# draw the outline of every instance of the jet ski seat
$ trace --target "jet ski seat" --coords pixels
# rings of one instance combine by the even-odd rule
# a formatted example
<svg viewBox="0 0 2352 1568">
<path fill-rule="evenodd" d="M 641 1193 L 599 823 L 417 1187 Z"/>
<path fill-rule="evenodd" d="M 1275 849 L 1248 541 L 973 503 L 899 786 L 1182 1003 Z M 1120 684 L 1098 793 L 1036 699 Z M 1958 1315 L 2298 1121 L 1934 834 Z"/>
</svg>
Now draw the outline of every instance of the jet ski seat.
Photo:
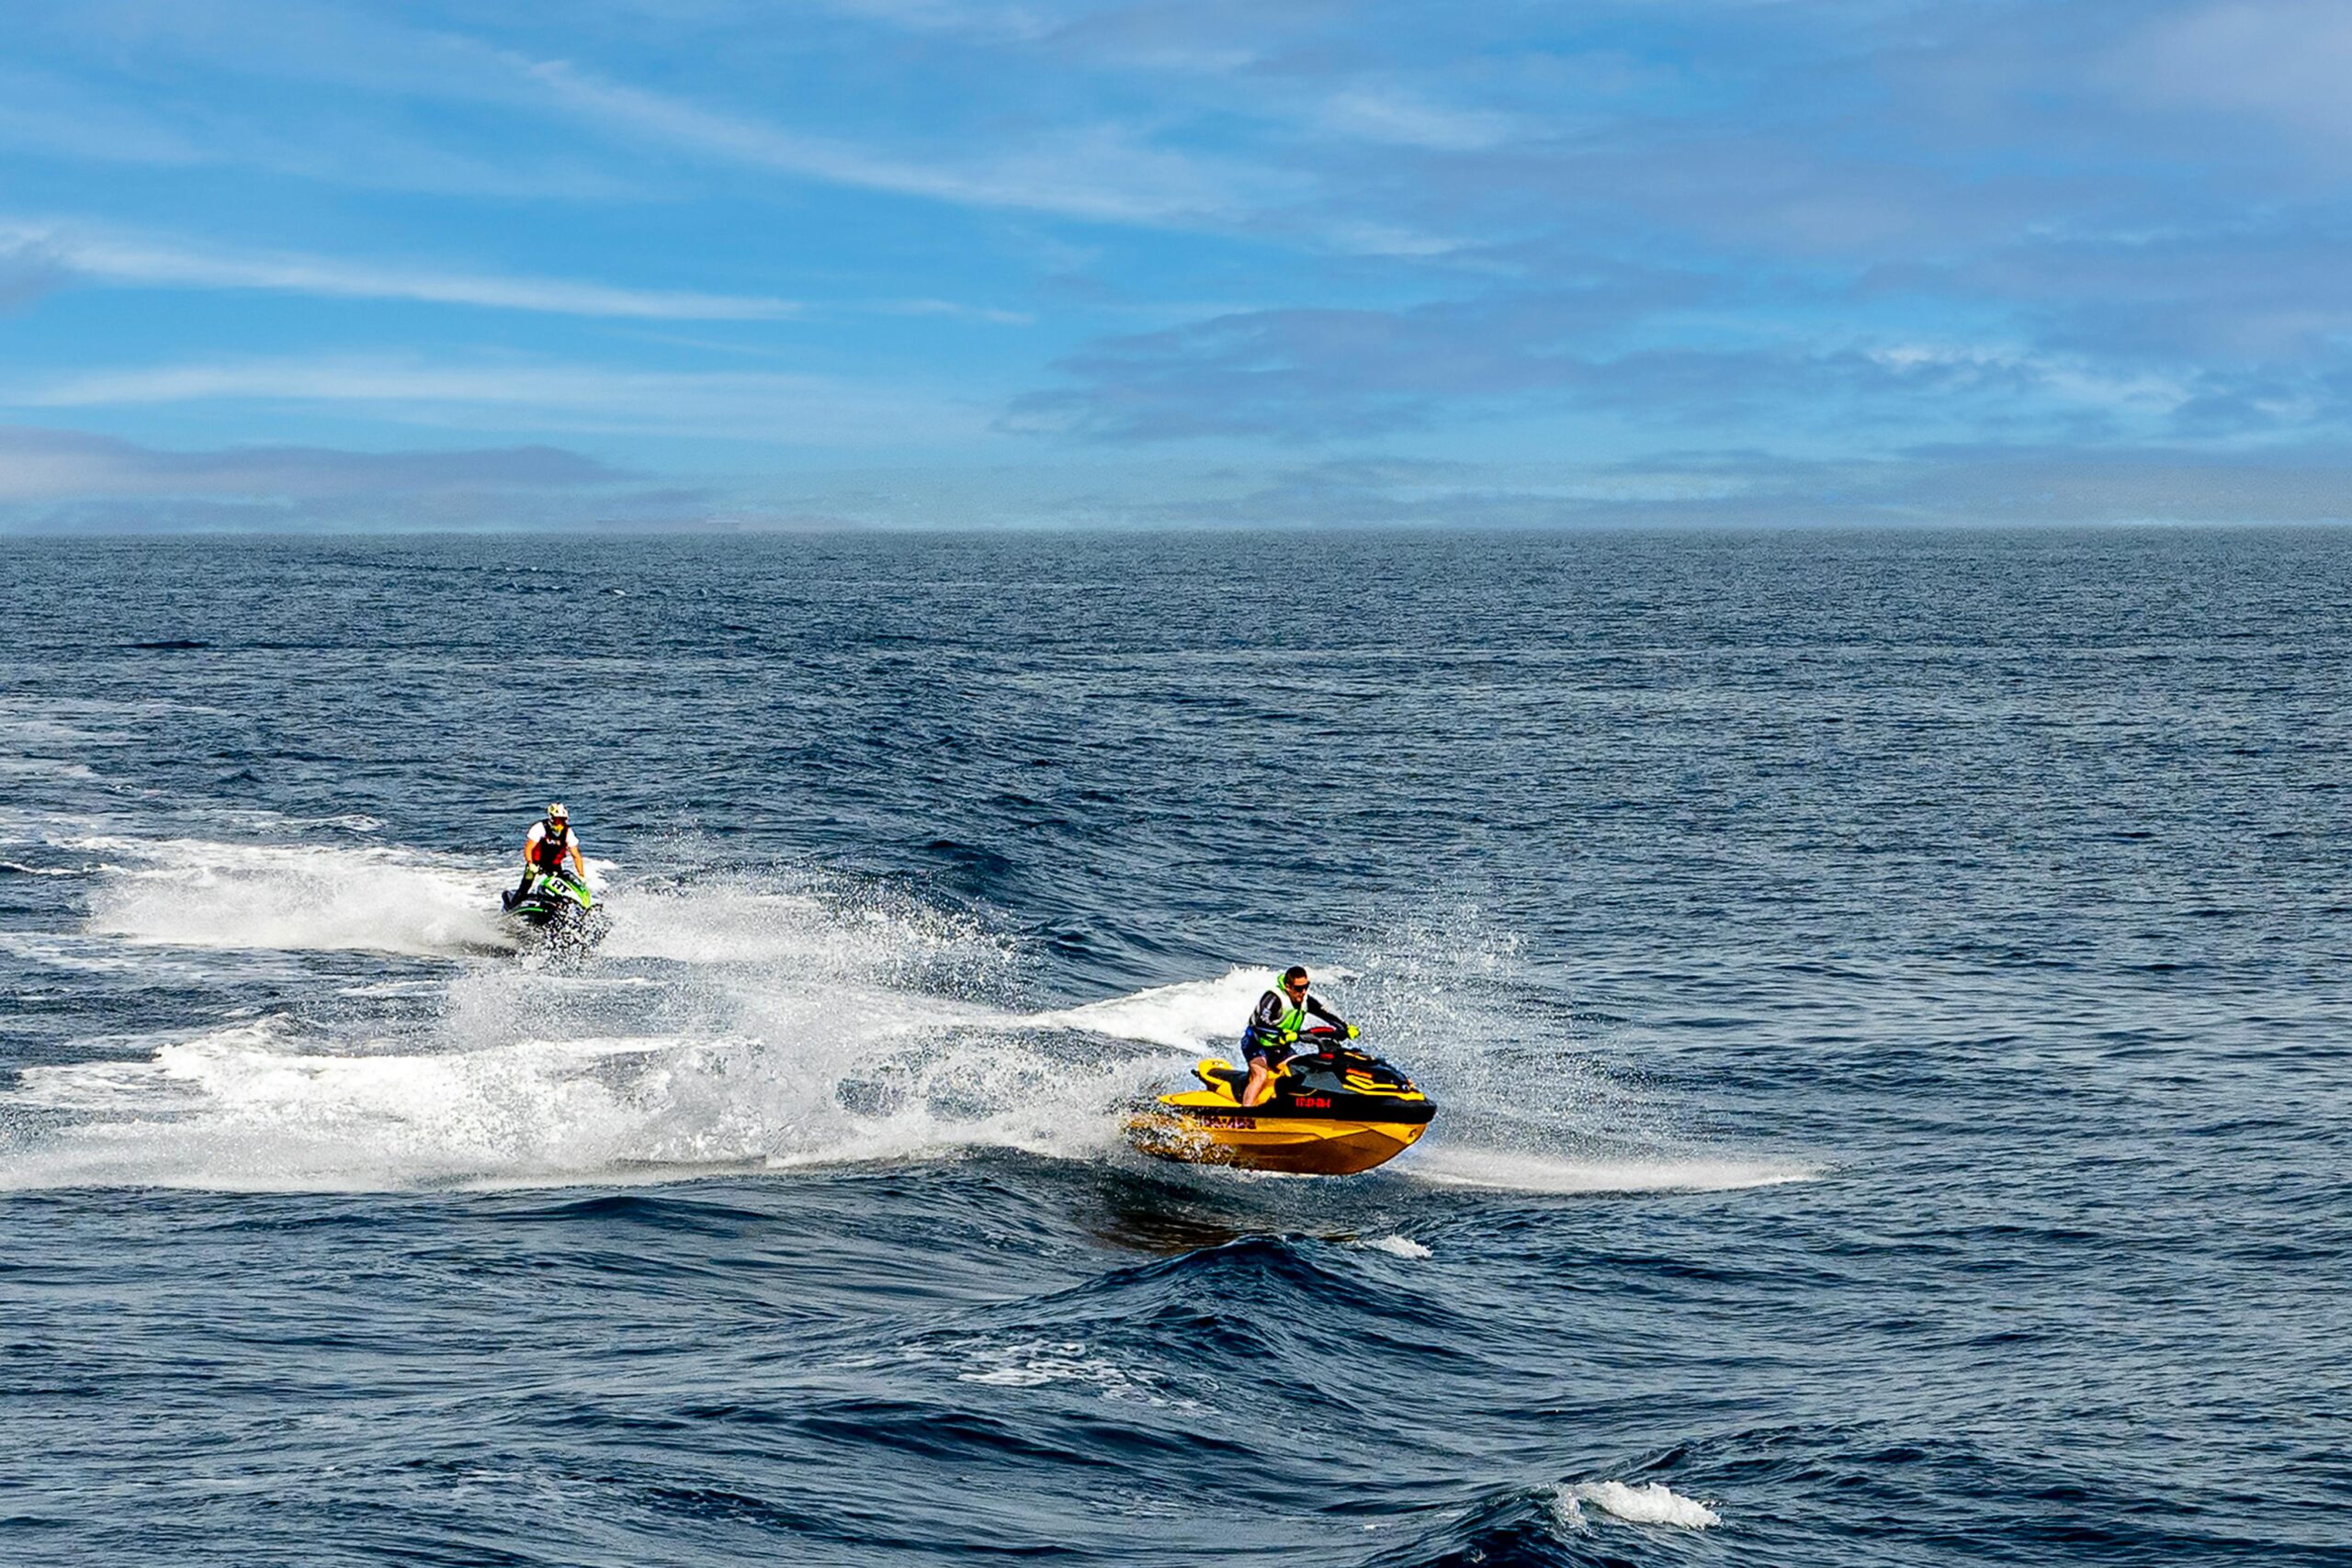
<svg viewBox="0 0 2352 1568">
<path fill-rule="evenodd" d="M 1200 1064 L 1195 1069 L 1195 1075 L 1205 1086 L 1213 1090 L 1221 1087 L 1229 1089 L 1238 1100 L 1247 1084 L 1249 1075 L 1246 1068 L 1237 1067 L 1222 1061 L 1211 1061 Z"/>
</svg>

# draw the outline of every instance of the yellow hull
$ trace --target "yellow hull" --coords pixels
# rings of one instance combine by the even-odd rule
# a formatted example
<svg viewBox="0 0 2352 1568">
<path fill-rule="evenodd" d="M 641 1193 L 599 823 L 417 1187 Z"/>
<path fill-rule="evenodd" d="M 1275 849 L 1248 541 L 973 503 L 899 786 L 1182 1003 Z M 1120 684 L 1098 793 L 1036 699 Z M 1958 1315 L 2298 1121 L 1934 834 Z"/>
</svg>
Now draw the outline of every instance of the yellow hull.
<svg viewBox="0 0 2352 1568">
<path fill-rule="evenodd" d="M 1130 1140 L 1141 1152 L 1173 1160 L 1295 1174 L 1350 1175 L 1374 1168 L 1410 1146 L 1425 1133 L 1433 1107 L 1400 1077 L 1401 1092 L 1349 1094 L 1272 1100 L 1255 1108 L 1242 1108 L 1228 1085 L 1163 1096 L 1131 1114 L 1126 1126 Z M 1202 1064 L 1204 1081 L 1215 1083 L 1216 1071 L 1232 1071 L 1220 1060 Z"/>
</svg>

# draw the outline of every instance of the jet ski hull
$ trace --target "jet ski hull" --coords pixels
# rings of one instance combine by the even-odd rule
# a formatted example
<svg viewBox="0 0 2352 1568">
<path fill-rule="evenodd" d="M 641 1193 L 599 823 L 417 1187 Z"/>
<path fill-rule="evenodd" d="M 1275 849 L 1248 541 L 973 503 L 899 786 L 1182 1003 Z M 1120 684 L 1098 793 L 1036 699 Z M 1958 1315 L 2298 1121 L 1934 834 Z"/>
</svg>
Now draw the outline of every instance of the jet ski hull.
<svg viewBox="0 0 2352 1568">
<path fill-rule="evenodd" d="M 1196 1069 L 1203 1089 L 1167 1095 L 1132 1113 L 1126 1125 L 1130 1140 L 1140 1152 L 1180 1162 L 1305 1175 L 1351 1175 L 1376 1168 L 1407 1149 L 1425 1133 L 1436 1109 L 1402 1074 L 1369 1058 L 1355 1058 L 1362 1070 L 1351 1066 L 1342 1077 L 1326 1072 L 1277 1074 L 1275 1097 L 1256 1107 L 1242 1107 L 1237 1097 L 1238 1080 L 1247 1076 L 1220 1060 L 1204 1061 Z"/>
<path fill-rule="evenodd" d="M 1207 1096 L 1164 1096 L 1158 1108 L 1133 1113 L 1127 1127 L 1132 1143 L 1145 1153 L 1181 1162 L 1308 1175 L 1352 1175 L 1379 1167 L 1411 1145 L 1426 1130 L 1426 1124 L 1322 1120 L 1247 1114 L 1227 1099 L 1219 1111 L 1173 1104 L 1179 1100 Z"/>
<path fill-rule="evenodd" d="M 507 918 L 521 927 L 521 934 L 529 940 L 571 947 L 592 947 L 604 937 L 610 919 L 597 904 L 590 888 L 568 872 L 538 873 L 520 893 L 505 895 L 503 906 Z"/>
</svg>

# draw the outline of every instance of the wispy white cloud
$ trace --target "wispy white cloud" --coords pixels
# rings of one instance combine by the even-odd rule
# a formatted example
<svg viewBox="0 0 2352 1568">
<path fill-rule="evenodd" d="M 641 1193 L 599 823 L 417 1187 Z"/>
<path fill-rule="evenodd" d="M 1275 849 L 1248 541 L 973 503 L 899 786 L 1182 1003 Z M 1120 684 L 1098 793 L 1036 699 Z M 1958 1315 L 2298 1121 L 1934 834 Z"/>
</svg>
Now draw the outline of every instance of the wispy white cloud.
<svg viewBox="0 0 2352 1568">
<path fill-rule="evenodd" d="M 799 305 L 779 299 L 623 288 L 571 280 L 464 273 L 295 254 L 218 249 L 180 241 L 62 223 L 0 220 L 0 249 L 38 256 L 61 275 L 104 284 L 130 287 L 272 291 L 336 298 L 403 300 L 594 317 L 664 320 L 776 320 L 798 314 Z"/>
<path fill-rule="evenodd" d="M 1261 233 L 1314 248 L 1386 254 L 1439 254 L 1452 242 L 1356 238 L 1406 233 L 1402 221 L 1334 217 L 1323 173 L 1272 148 L 1248 156 L 1175 143 L 1207 103 L 1057 118 L 944 141 L 812 130 L 703 97 L 641 85 L 567 59 L 545 57 L 498 42 L 334 6 L 285 6 L 260 0 L 123 0 L 108 12 L 115 47 L 175 65 L 189 62 L 301 85 L 304 135 L 260 134 L 239 119 L 233 101 L 209 100 L 201 114 L 156 117 L 143 109 L 81 151 L 90 155 L 254 167 L 347 185 L 594 199 L 645 193 L 626 158 L 591 159 L 588 146 L 655 148 L 838 186 L 967 207 L 1118 225 Z M 1283 28 L 1259 25 L 1243 6 L 982 7 L 922 0 L 846 0 L 833 7 L 892 28 L 952 38 L 980 60 L 992 45 L 1019 45 L 1029 55 L 1014 70 L 1055 72 L 1142 65 L 1190 73 L 1252 62 Z M 1499 117 L 1441 106 L 1396 83 L 1347 90 L 1307 115 L 1327 132 L 1374 144 L 1466 150 L 1491 144 L 1506 123 Z M 507 116 L 552 117 L 592 141 L 488 159 L 461 136 L 421 131 L 379 110 L 402 99 L 437 100 Z M 90 117 L 56 111 L 30 116 L 17 140 L 57 146 Z M 1235 87 L 1220 113 L 1295 124 L 1300 111 Z M 354 118 L 339 106 L 346 101 L 379 107 Z M 7 96 L 0 93 L 0 136 L 8 131 Z"/>
<path fill-rule="evenodd" d="M 1324 129 L 1336 134 L 1372 142 L 1448 152 L 1475 152 L 1500 145 L 1520 131 L 1514 117 L 1498 111 L 1463 108 L 1439 104 L 1406 87 L 1363 84 L 1336 92 L 1323 102 L 1317 118 Z"/>
<path fill-rule="evenodd" d="M 981 47 L 1037 50 L 1059 60 L 1152 71 L 1205 73 L 1242 70 L 1262 59 L 1270 42 L 1297 26 L 1282 13 L 1290 8 L 1239 0 L 1147 0 L 1143 2 L 995 4 L 956 0 L 816 0 L 823 10 L 910 34 L 949 39 Z"/>
<path fill-rule="evenodd" d="M 1298 443 L 1434 428 L 1468 412 L 1555 411 L 1728 432 L 1769 419 L 1781 439 L 1902 428 L 2029 432 L 2038 439 L 2061 427 L 2113 437 L 2165 437 L 2191 402 L 2209 394 L 2193 378 L 2048 350 L 2030 341 L 1876 336 L 1861 331 L 1736 334 L 1728 322 L 1694 342 L 1690 316 L 1722 305 L 1723 285 L 1699 275 L 1622 268 L 1599 271 L 1584 288 L 1498 293 L 1474 302 L 1430 303 L 1402 310 L 1280 310 L 1228 315 L 1097 343 L 1058 363 L 1071 384 L 1015 399 L 1004 427 L 1115 443 L 1255 436 Z"/>
<path fill-rule="evenodd" d="M 99 434 L 40 427 L 0 425 L 0 503 L 170 495 L 224 497 L 313 497 L 377 490 L 410 491 L 459 488 L 577 489 L 638 481 L 640 478 L 574 454 L 543 446 L 376 453 L 309 446 L 246 446 L 190 451 L 164 450 Z"/>
<path fill-rule="evenodd" d="M 1430 7 L 1386 0 L 606 0 L 497 8 L 314 0 L 26 0 L 30 46 L 0 51 L 0 154 L 33 175 L 18 202 L 124 223 L 0 223 L 0 308 L 74 285 L 257 292 L 159 324 L 146 363 L 95 365 L 78 342 L 43 329 L 0 378 L 0 400 L 59 410 L 192 406 L 171 424 L 272 434 L 378 428 L 611 433 L 584 449 L 636 454 L 670 434 L 958 453 L 995 402 L 1006 429 L 1088 439 L 1105 466 L 1168 439 L 1339 447 L 1400 433 L 1430 452 L 1558 438 L 1630 454 L 1665 442 L 1883 454 L 1924 441 L 2293 443 L 2352 427 L 2352 296 L 2340 173 L 2352 164 L 2352 20 L 2341 0 L 2171 0 L 2140 8 L 1990 0 L 1868 0 L 1839 6 L 1660 0 L 1591 7 Z M 594 319 L 598 364 L 411 355 L 418 310 L 274 310 L 261 293 L 444 305 L 435 328 L 523 333 L 531 322 L 467 320 L 458 307 Z M 331 180 L 368 230 L 490 237 L 410 259 L 262 251 L 312 231 L 267 224 L 315 200 L 285 179 Z M 640 203 L 624 261 L 609 246 L 622 213 L 417 199 L 502 189 L 600 193 Z M 1587 258 L 1657 267 L 1673 286 L 1586 287 Z M 721 247 L 767 257 L 778 272 L 749 283 L 709 260 Z M 139 177 L 85 183 L 92 158 L 146 165 Z M 693 324 L 794 315 L 789 334 Z M 286 345 L 283 360 L 222 359 L 222 344 Z M 525 265 L 600 272 L 613 280 L 504 276 Z M 48 330 L 92 303 L 60 299 L 33 324 Z M 919 337 L 959 351 L 898 358 Z"/>
<path fill-rule="evenodd" d="M 421 27 L 395 14 L 399 8 L 335 4 L 331 0 L 72 0 L 53 6 L 55 30 L 77 40 L 86 54 L 124 62 L 193 62 L 209 70 L 328 85 L 367 93 L 437 97 L 495 97 L 501 94 L 504 67 L 494 48 L 454 31 Z"/>
<path fill-rule="evenodd" d="M 10 309 L 65 286 L 70 281 L 68 271 L 51 248 L 41 242 L 13 239 L 0 232 L 0 310 Z"/>
<path fill-rule="evenodd" d="M 1230 219 L 1275 197 L 1274 183 L 1259 171 L 1146 145 L 1122 126 L 1100 124 L 1061 130 L 978 163 L 932 156 L 893 156 L 845 141 L 807 135 L 763 120 L 720 112 L 680 97 L 609 81 L 561 62 L 541 62 L 527 68 L 552 97 L 607 131 L 628 131 L 697 152 L 831 184 L 967 205 L 1046 213 L 1088 220 L 1146 224 L 1177 224 Z"/>
<path fill-rule="evenodd" d="M 1458 252 L 1464 242 L 1430 229 L 1341 213 L 1318 176 L 1272 159 L 1250 162 L 1156 146 L 1125 125 L 1100 122 L 1061 127 L 978 158 L 944 153 L 888 153 L 852 141 L 809 136 L 766 121 L 715 110 L 686 99 L 596 77 L 564 62 L 541 62 L 527 70 L 554 97 L 608 134 L 633 134 L 692 152 L 847 187 L 971 207 L 1143 228 L 1253 234 L 1312 249 L 1363 255 L 1430 257 Z M 1399 101 L 1391 105 L 1377 141 L 1461 145 L 1467 137 L 1502 134 L 1499 119 L 1493 124 Z M 1374 115 L 1368 99 L 1356 113 Z"/>
<path fill-rule="evenodd" d="M 188 403 L 248 403 L 265 406 L 335 405 L 396 423 L 523 433 L 662 434 L 758 442 L 778 446 L 873 446 L 918 440 L 950 444 L 984 436 L 989 416 L 983 407 L 921 390 L 819 376 L 770 372 L 663 372 L 575 363 L 527 362 L 437 364 L 388 357 L 220 359 L 71 373 L 0 387 L 0 405 L 31 409 L 116 408 Z"/>
<path fill-rule="evenodd" d="M 937 317 L 976 321 L 992 325 L 1023 326 L 1034 324 L 1036 319 L 1034 313 L 971 305 L 947 299 L 918 298 L 875 302 L 866 308 L 878 314 L 917 317 Z"/>
<path fill-rule="evenodd" d="M 1472 242 L 1431 226 L 1364 214 L 1308 162 L 1272 150 L 1249 160 L 1159 146 L 1131 126 L 1098 121 L 1031 133 L 1023 143 L 975 155 L 960 149 L 883 151 L 855 141 L 808 136 L 776 124 L 712 109 L 693 101 L 588 75 L 565 62 L 539 62 L 530 73 L 605 134 L 646 139 L 702 156 L 775 171 L 810 181 L 969 207 L 1125 226 L 1260 237 L 1306 250 L 1367 256 L 1429 258 L 1459 254 Z M 1526 130 L 1515 116 L 1447 108 L 1398 90 L 1367 88 L 1337 95 L 1317 106 L 1266 111 L 1265 118 L 1348 142 L 1438 152 L 1488 151 Z M 956 308 L 948 312 L 1008 322 L 1030 320 L 1026 314 Z M 1051 243 L 1076 256 L 1080 250 L 1058 238 Z"/>
<path fill-rule="evenodd" d="M 966 4 L 961 0 L 819 0 L 826 10 L 912 32 L 960 34 L 986 39 L 1014 40 L 1035 39 L 1047 33 L 1057 24 L 1048 12 L 1037 6 Z"/>
<path fill-rule="evenodd" d="M 165 169 L 248 169 L 347 187 L 453 195 L 597 201 L 645 195 L 604 160 L 517 148 L 510 140 L 465 144 L 440 130 L 384 119 L 365 90 L 334 92 L 294 120 L 281 107 L 262 110 L 241 99 L 129 96 L 127 103 L 74 83 L 0 64 L 0 148 L 42 160 L 69 159 Z M 443 96 L 496 102 L 487 92 L 458 90 L 445 82 Z M 508 66 L 503 90 L 509 99 L 521 97 Z"/>
<path fill-rule="evenodd" d="M 551 446 L 410 447 L 384 450 L 278 445 L 168 449 L 69 428 L 0 425 L 0 533 L 145 533 L 198 530 L 382 529 L 693 525 L 712 516 L 712 492 L 668 484 Z"/>
<path fill-rule="evenodd" d="M 31 72 L 0 65 L 0 142 L 16 142 L 51 156 L 60 155 L 166 166 L 183 166 L 202 162 L 205 154 L 198 143 L 183 130 L 164 122 L 139 106 L 121 104 L 84 88 Z"/>
</svg>

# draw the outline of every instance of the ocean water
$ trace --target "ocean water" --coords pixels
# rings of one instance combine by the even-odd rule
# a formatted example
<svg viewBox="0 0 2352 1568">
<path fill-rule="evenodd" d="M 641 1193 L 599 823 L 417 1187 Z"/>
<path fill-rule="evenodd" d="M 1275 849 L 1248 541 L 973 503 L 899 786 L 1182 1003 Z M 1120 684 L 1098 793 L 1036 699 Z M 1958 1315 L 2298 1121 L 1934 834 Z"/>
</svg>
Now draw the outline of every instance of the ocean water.
<svg viewBox="0 0 2352 1568">
<path fill-rule="evenodd" d="M 1940 533 L 0 541 L 0 1559 L 14 1563 L 752 1563 L 1905 1564 L 2352 1562 L 2352 1089 L 2351 533 Z M 1271 968 L 1294 960 L 1442 1105 L 1430 1136 L 1383 1170 L 1340 1181 L 1157 1164 L 1124 1146 L 1120 1110 L 1229 1043 Z M 516 953 L 494 916 L 525 828 L 560 796 L 609 888 L 613 936 L 581 964 Z"/>
</svg>

